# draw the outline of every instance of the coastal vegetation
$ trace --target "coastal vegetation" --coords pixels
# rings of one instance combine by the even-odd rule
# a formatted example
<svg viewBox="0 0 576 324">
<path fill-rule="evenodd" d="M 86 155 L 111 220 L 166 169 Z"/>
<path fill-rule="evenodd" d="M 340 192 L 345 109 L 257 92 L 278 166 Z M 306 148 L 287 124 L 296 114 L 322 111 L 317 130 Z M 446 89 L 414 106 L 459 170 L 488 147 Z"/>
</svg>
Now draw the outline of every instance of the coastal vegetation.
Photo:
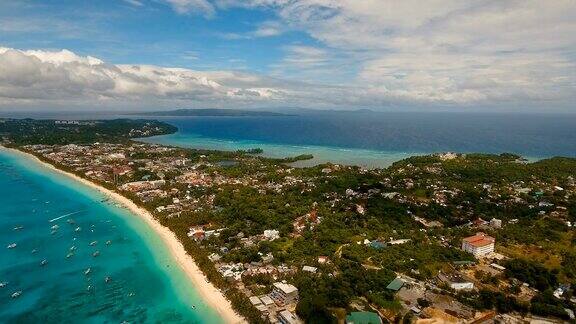
<svg viewBox="0 0 576 324">
<path fill-rule="evenodd" d="M 10 138 L 12 143 L 16 145 L 36 144 L 40 143 L 45 144 L 82 144 L 98 142 L 103 142 L 114 143 L 125 142 L 132 138 L 145 137 L 168 134 L 176 132 L 176 127 L 159 121 L 123 119 L 109 120 L 88 120 L 84 121 L 52 120 L 14 119 L 0 119 L 0 137 L 5 138 Z"/>
</svg>

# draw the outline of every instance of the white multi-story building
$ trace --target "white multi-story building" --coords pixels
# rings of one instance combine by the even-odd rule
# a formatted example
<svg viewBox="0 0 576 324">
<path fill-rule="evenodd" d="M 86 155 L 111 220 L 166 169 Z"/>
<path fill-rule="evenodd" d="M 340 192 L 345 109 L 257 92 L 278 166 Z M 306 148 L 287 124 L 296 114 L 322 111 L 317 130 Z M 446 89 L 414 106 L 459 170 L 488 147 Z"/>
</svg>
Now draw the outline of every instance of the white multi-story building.
<svg viewBox="0 0 576 324">
<path fill-rule="evenodd" d="M 477 233 L 476 235 L 462 239 L 462 250 L 472 253 L 476 258 L 482 257 L 490 253 L 494 252 L 495 242 L 494 238 L 483 233 Z"/>
<path fill-rule="evenodd" d="M 281 282 L 277 282 L 273 284 L 273 289 L 269 296 L 278 304 L 281 305 L 286 305 L 294 303 L 298 300 L 298 290 L 295 286 L 285 283 Z"/>
</svg>

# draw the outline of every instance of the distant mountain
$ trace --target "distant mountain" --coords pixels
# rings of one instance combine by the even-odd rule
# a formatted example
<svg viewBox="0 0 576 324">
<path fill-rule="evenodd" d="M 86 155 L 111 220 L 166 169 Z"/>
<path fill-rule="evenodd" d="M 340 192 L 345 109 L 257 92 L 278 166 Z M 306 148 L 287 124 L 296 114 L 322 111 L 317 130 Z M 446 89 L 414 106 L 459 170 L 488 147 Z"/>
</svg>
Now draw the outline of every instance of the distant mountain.
<svg viewBox="0 0 576 324">
<path fill-rule="evenodd" d="M 134 115 L 145 116 L 163 116 L 168 117 L 191 116 L 228 116 L 232 117 L 251 116 L 287 116 L 287 114 L 280 113 L 276 112 L 265 111 L 247 110 L 225 109 L 179 109 L 175 110 L 166 111 L 148 112 L 143 112 L 134 114 Z"/>
</svg>

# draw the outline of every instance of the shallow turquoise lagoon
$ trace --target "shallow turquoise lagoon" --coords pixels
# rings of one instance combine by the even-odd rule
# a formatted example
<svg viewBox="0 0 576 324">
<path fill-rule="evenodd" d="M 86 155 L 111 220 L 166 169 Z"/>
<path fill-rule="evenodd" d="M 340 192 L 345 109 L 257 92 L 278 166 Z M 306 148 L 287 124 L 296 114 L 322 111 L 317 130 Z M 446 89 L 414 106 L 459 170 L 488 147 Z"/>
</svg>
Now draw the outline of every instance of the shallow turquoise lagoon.
<svg viewBox="0 0 576 324">
<path fill-rule="evenodd" d="M 386 167 L 397 161 L 416 155 L 423 155 L 423 153 L 413 152 L 392 152 L 363 149 L 308 145 L 298 145 L 267 143 L 262 141 L 238 139 L 232 140 L 209 138 L 201 135 L 183 132 L 171 134 L 139 139 L 139 141 L 150 143 L 200 149 L 231 151 L 259 148 L 263 149 L 263 156 L 273 158 L 283 158 L 296 156 L 306 154 L 313 154 L 313 159 L 300 161 L 290 164 L 297 167 L 307 167 L 329 162 L 334 163 L 348 165 L 355 165 L 368 168 L 381 168 Z"/>
<path fill-rule="evenodd" d="M 33 160 L 0 148 L 0 284 L 0 323 L 120 323 L 125 321 L 135 323 L 222 323 L 215 311 L 204 303 L 159 238 L 148 225 L 126 210 L 106 200 L 102 194 L 73 180 L 49 170 Z"/>
</svg>

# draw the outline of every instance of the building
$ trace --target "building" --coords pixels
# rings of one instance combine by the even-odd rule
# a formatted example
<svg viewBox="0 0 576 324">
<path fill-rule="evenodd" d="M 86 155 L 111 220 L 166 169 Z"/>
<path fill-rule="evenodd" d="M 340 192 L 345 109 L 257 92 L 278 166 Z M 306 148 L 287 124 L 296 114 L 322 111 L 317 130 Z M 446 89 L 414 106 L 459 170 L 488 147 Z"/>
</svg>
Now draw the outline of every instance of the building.
<svg viewBox="0 0 576 324">
<path fill-rule="evenodd" d="M 399 278 L 396 278 L 388 284 L 386 288 L 386 289 L 396 291 L 400 290 L 403 286 L 404 285 L 404 281 L 403 280 Z"/>
<path fill-rule="evenodd" d="M 461 276 L 457 274 L 445 274 L 441 273 L 438 275 L 439 279 L 448 284 L 450 288 L 456 290 L 456 291 L 465 290 L 470 290 L 474 289 L 474 283 L 470 281 L 465 279 Z"/>
<path fill-rule="evenodd" d="M 281 282 L 277 282 L 273 284 L 273 289 L 269 296 L 278 304 L 281 305 L 286 305 L 294 303 L 298 300 L 298 289 L 293 285 Z"/>
<path fill-rule="evenodd" d="M 299 324 L 303 323 L 296 315 L 287 310 L 284 310 L 278 313 L 278 319 L 280 323 L 285 324 Z"/>
<path fill-rule="evenodd" d="M 203 228 L 201 227 L 190 227 L 188 232 L 187 235 L 192 238 L 196 241 L 200 241 L 204 239 L 205 237 L 205 232 Z"/>
<path fill-rule="evenodd" d="M 263 234 L 266 239 L 272 241 L 276 239 L 280 238 L 279 231 L 277 230 L 265 230 Z"/>
<path fill-rule="evenodd" d="M 476 258 L 482 257 L 490 253 L 494 252 L 495 242 L 494 238 L 483 233 L 480 232 L 475 235 L 462 239 L 462 250 L 466 251 L 473 254 Z"/>
<path fill-rule="evenodd" d="M 377 314 L 373 312 L 352 312 L 346 316 L 346 324 L 382 324 L 382 321 L 378 314 Z"/>
<path fill-rule="evenodd" d="M 492 218 L 490 221 L 490 226 L 494 228 L 501 228 L 502 226 L 502 221 L 500 219 Z"/>
<path fill-rule="evenodd" d="M 321 264 L 326 264 L 330 262 L 329 258 L 326 256 L 319 256 L 318 259 L 318 263 Z"/>
<path fill-rule="evenodd" d="M 317 272 L 317 268 L 316 267 L 308 266 L 303 266 L 302 270 L 308 272 L 312 273 L 316 273 Z"/>
</svg>

